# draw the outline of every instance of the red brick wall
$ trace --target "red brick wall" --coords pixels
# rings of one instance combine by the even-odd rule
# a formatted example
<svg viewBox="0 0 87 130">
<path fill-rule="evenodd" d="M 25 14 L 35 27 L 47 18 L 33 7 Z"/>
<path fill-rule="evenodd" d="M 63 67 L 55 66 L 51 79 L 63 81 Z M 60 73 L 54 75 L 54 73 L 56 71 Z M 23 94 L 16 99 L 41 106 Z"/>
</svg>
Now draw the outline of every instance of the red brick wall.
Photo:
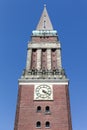
<svg viewBox="0 0 87 130">
<path fill-rule="evenodd" d="M 52 49 L 51 53 L 51 57 L 52 61 L 51 60 L 52 66 L 52 70 L 54 70 L 58 69 L 57 66 L 57 58 L 56 49 Z"/>
<path fill-rule="evenodd" d="M 32 49 L 32 56 L 31 60 L 32 58 L 31 65 L 31 69 L 36 69 L 37 67 L 37 49 Z"/>
<path fill-rule="evenodd" d="M 57 37 L 50 36 L 46 36 L 42 37 L 38 36 L 39 37 L 32 37 L 32 42 L 37 42 L 35 43 L 39 42 L 37 43 L 46 42 L 56 42 L 57 41 Z"/>
<path fill-rule="evenodd" d="M 42 53 L 41 60 L 42 58 L 41 64 L 41 68 L 42 70 L 46 70 L 47 68 L 47 50 L 46 49 L 42 49 Z"/>
<path fill-rule="evenodd" d="M 70 111 L 69 96 L 67 96 L 68 94 L 68 87 L 64 85 L 54 85 L 53 88 L 53 92 L 54 100 L 52 101 L 34 101 L 34 86 L 32 85 L 30 86 L 19 86 L 19 90 L 18 99 L 16 115 L 15 126 L 14 130 L 37 130 L 36 126 L 36 122 L 39 121 L 41 122 L 41 130 L 44 130 L 48 128 L 45 128 L 45 122 L 48 121 L 50 122 L 50 130 L 72 130 L 71 126 Z M 50 106 L 50 111 L 51 113 L 47 115 L 45 113 L 45 108 L 46 106 Z M 37 106 L 41 106 L 42 110 L 38 114 L 37 110 Z"/>
</svg>

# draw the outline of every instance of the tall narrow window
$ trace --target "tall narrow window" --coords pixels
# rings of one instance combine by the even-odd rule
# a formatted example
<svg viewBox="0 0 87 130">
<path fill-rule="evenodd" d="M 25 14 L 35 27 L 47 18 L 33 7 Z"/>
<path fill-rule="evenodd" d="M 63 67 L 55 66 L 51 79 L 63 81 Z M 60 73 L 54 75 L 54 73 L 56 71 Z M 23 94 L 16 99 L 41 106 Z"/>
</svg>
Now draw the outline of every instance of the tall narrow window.
<svg viewBox="0 0 87 130">
<path fill-rule="evenodd" d="M 45 127 L 48 128 L 50 127 L 50 122 L 48 120 L 45 124 Z"/>
<path fill-rule="evenodd" d="M 37 108 L 37 112 L 41 112 L 41 106 L 38 106 Z"/>
<path fill-rule="evenodd" d="M 46 105 L 45 112 L 50 112 L 50 108 L 51 107 L 47 106 Z"/>
<path fill-rule="evenodd" d="M 57 58 L 56 49 L 52 49 L 51 52 L 51 56 L 52 60 L 51 58 L 52 64 L 52 70 L 56 70 L 57 68 Z"/>
<path fill-rule="evenodd" d="M 41 127 L 41 122 L 39 121 L 37 122 L 36 123 L 36 127 L 39 128 Z"/>
<path fill-rule="evenodd" d="M 37 49 L 32 49 L 32 63 L 31 67 L 34 71 L 36 69 L 37 59 Z"/>
<path fill-rule="evenodd" d="M 46 49 L 42 49 L 42 58 L 41 56 L 42 60 L 42 70 L 46 70 L 47 68 L 47 50 Z"/>
</svg>

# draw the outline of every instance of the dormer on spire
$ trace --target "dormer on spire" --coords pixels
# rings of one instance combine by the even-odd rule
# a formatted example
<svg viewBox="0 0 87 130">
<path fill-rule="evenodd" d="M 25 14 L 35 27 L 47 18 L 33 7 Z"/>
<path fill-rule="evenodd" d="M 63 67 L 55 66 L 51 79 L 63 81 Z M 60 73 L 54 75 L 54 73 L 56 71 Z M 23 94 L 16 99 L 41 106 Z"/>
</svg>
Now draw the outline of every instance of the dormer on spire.
<svg viewBox="0 0 87 130">
<path fill-rule="evenodd" d="M 50 19 L 46 8 L 46 4 L 44 4 L 44 9 L 41 16 L 40 20 L 37 26 L 36 30 L 40 31 L 43 30 L 47 30 L 52 31 L 53 29 L 53 27 Z"/>
</svg>

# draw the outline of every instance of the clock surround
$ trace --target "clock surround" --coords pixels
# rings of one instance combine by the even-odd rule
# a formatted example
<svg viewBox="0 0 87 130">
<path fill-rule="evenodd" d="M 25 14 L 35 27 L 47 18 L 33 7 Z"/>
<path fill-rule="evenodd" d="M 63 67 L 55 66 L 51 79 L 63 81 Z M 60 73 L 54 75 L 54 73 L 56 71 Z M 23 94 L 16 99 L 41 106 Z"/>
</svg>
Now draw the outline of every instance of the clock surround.
<svg viewBox="0 0 87 130">
<path fill-rule="evenodd" d="M 34 100 L 53 100 L 53 88 L 51 84 L 47 84 L 41 83 L 43 84 L 36 84 L 34 87 Z"/>
</svg>

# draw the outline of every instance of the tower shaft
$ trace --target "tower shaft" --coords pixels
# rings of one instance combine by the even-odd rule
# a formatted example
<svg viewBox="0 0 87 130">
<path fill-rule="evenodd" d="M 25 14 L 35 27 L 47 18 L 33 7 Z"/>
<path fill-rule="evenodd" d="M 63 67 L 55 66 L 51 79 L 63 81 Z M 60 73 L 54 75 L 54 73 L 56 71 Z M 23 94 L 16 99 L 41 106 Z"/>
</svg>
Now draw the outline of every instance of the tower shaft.
<svg viewBox="0 0 87 130">
<path fill-rule="evenodd" d="M 20 79 L 19 78 L 19 83 L 18 96 L 16 113 L 15 124 L 14 130 L 39 130 L 37 129 L 46 130 L 46 129 L 53 130 L 72 130 L 71 115 L 70 110 L 69 89 L 68 79 L 67 78 L 64 70 L 62 66 L 61 55 L 61 47 L 58 36 L 57 31 L 53 29 L 53 27 L 47 11 L 45 6 L 39 22 L 37 26 L 36 30 L 32 31 L 31 41 L 28 43 L 27 54 L 26 66 Z"/>
</svg>

